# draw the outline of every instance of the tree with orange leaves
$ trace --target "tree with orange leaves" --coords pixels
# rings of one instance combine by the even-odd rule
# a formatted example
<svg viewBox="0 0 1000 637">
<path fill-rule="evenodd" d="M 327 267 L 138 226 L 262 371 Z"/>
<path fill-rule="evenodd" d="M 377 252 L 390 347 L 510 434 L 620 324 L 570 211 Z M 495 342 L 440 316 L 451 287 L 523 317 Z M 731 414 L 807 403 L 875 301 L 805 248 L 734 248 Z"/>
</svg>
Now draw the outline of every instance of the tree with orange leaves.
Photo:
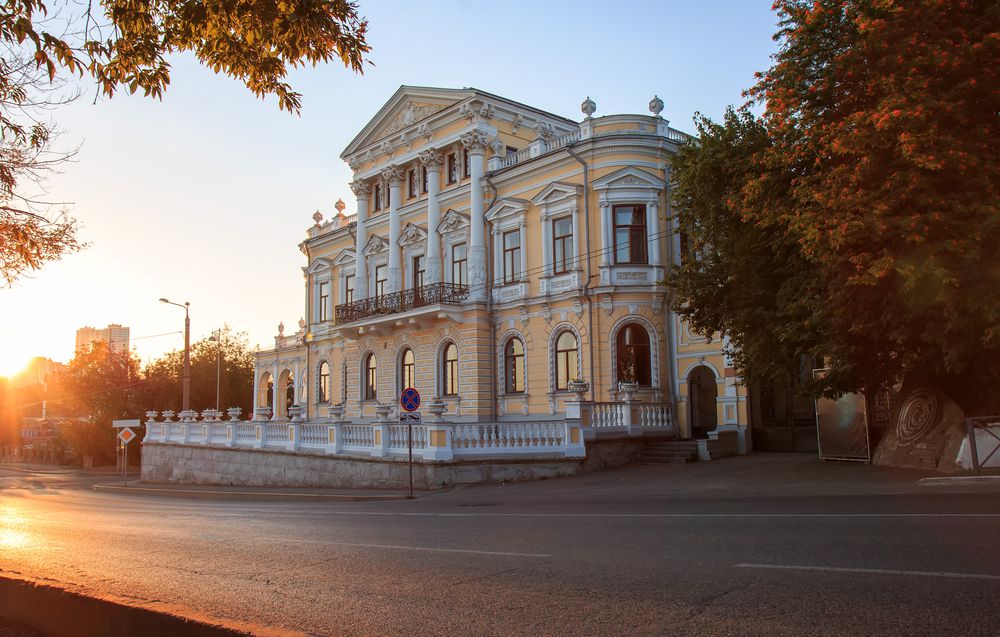
<svg viewBox="0 0 1000 637">
<path fill-rule="evenodd" d="M 754 367 L 773 372 L 804 354 L 825 356 L 832 372 L 813 390 L 833 393 L 875 386 L 918 374 L 947 390 L 967 409 L 980 409 L 1000 392 L 1000 192 L 1000 4 L 960 0 L 780 0 L 774 4 L 779 18 L 775 63 L 747 93 L 751 100 L 766 107 L 759 123 L 769 138 L 747 155 L 748 164 L 724 190 L 729 232 L 768 237 L 783 250 L 794 244 L 794 266 L 773 302 L 776 313 L 727 319 L 725 299 L 715 290 L 702 293 L 689 280 L 699 267 L 693 259 L 677 272 L 678 305 L 701 330 L 726 330 L 735 348 L 748 346 L 737 362 L 752 377 Z M 754 287 L 757 270 L 744 250 L 718 254 L 734 288 Z M 700 221 L 705 201 L 684 199 L 683 223 L 698 242 L 725 248 Z M 688 170 L 708 143 L 691 147 L 677 164 L 680 193 L 704 193 L 698 171 Z M 776 345 L 763 352 L 753 349 L 754 341 Z"/>
</svg>

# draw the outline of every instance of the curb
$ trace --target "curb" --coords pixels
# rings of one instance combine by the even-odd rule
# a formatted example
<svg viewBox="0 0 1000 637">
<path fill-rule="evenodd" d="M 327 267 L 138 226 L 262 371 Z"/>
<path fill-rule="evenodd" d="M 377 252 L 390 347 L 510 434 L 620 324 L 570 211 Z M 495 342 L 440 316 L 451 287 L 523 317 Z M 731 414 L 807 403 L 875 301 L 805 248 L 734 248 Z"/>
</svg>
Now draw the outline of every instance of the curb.
<svg viewBox="0 0 1000 637">
<path fill-rule="evenodd" d="M 918 480 L 917 484 L 923 486 L 973 485 L 1000 485 L 1000 475 L 993 475 L 989 476 L 962 476 L 940 477 L 926 477 Z"/>
<path fill-rule="evenodd" d="M 207 499 L 235 499 L 258 500 L 303 501 L 390 501 L 409 500 L 408 496 L 404 494 L 396 495 L 368 495 L 308 493 L 254 492 L 215 490 L 191 490 L 125 486 L 105 484 L 93 484 L 92 489 L 99 492 L 113 493 L 121 495 L 155 495 L 163 497 L 181 497 Z M 421 497 L 415 493 L 414 499 Z"/>
</svg>

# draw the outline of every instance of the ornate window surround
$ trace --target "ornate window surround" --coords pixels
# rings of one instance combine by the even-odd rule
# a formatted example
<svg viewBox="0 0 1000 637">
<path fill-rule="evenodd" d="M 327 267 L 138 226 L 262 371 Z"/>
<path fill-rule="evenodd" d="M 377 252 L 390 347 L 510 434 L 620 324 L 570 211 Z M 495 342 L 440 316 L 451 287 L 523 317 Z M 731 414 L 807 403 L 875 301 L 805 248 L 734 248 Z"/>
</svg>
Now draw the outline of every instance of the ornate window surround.
<svg viewBox="0 0 1000 637">
<path fill-rule="evenodd" d="M 451 264 L 454 245 L 462 243 L 469 245 L 469 217 L 450 209 L 442 215 L 442 219 L 437 228 L 438 233 L 443 244 L 443 259 L 442 268 L 443 280 L 448 283 L 453 283 Z"/>
<path fill-rule="evenodd" d="M 311 280 L 310 303 L 310 324 L 321 324 L 320 318 L 322 314 L 320 306 L 320 283 L 326 283 L 332 287 L 332 265 L 330 260 L 323 258 L 317 258 L 305 271 Z M 333 319 L 333 297 L 331 288 L 327 301 L 326 314 L 329 321 Z"/>
<path fill-rule="evenodd" d="M 520 198 L 507 197 L 498 199 L 485 214 L 485 220 L 491 224 L 493 247 L 493 281 L 491 285 L 494 303 L 504 303 L 521 300 L 528 296 L 528 279 L 526 214 L 531 202 Z M 518 275 L 514 281 L 503 284 L 503 234 L 514 230 L 518 230 L 520 241 L 520 261 Z"/>
<path fill-rule="evenodd" d="M 326 357 L 321 357 L 317 363 L 316 368 L 316 379 L 317 383 L 316 400 L 316 404 L 327 404 L 332 402 L 332 393 L 333 385 L 332 366 Z M 322 389 L 322 376 L 321 369 L 325 363 L 327 367 L 327 385 L 325 395 Z"/>
<path fill-rule="evenodd" d="M 346 301 L 346 278 L 349 276 L 354 276 L 356 271 L 356 256 L 354 250 L 346 249 L 339 253 L 337 257 L 333 260 L 332 265 L 338 269 L 338 304 L 344 304 Z"/>
<path fill-rule="evenodd" d="M 497 365 L 497 388 L 499 397 L 512 396 L 524 396 L 528 394 L 528 383 L 529 367 L 527 363 L 527 357 L 528 351 L 525 339 L 521 332 L 514 330 L 509 330 L 502 335 L 499 342 Z M 509 342 L 515 338 L 521 342 L 525 358 L 523 368 L 524 368 L 522 382 L 524 389 L 522 392 L 510 393 L 506 392 L 507 382 L 506 348 Z"/>
<path fill-rule="evenodd" d="M 547 352 L 547 356 L 549 371 L 549 395 L 564 394 L 570 394 L 569 390 L 562 390 L 556 389 L 556 344 L 559 336 L 564 332 L 568 331 L 572 332 L 576 340 L 577 348 L 577 369 L 574 377 L 578 378 L 582 377 L 583 362 L 582 351 L 582 340 L 579 331 L 576 326 L 568 322 L 561 322 L 552 328 L 549 334 Z"/>
<path fill-rule="evenodd" d="M 661 196 L 667 186 L 662 179 L 636 167 L 626 167 L 593 181 L 593 188 L 600 196 L 602 253 L 600 269 L 602 285 L 631 286 L 652 286 L 663 277 L 663 268 L 660 253 L 660 245 L 663 239 L 660 235 L 659 210 Z M 618 265 L 614 263 L 614 251 L 615 243 L 612 214 L 613 206 L 619 204 L 641 204 L 646 206 L 646 229 L 648 236 L 656 238 L 648 244 L 648 264 Z"/>
<path fill-rule="evenodd" d="M 623 327 L 631 323 L 637 324 L 644 328 L 649 336 L 651 386 L 642 390 L 652 392 L 656 401 L 662 394 L 662 387 L 660 373 L 660 336 L 653 323 L 644 317 L 635 314 L 631 314 L 622 317 L 613 325 L 609 333 L 611 384 L 609 390 L 610 397 L 613 401 L 617 395 L 618 382 L 617 347 L 618 334 Z"/>
<path fill-rule="evenodd" d="M 551 183 L 530 200 L 540 211 L 539 216 L 542 223 L 543 273 L 540 279 L 540 294 L 547 295 L 577 290 L 581 285 L 580 273 L 582 269 L 579 261 L 567 272 L 558 275 L 554 275 L 554 256 L 552 252 L 553 224 L 554 220 L 568 215 L 572 216 L 573 234 L 573 259 L 579 259 L 582 253 L 580 246 L 580 216 L 578 202 L 583 193 L 582 186 L 557 181 Z"/>
<path fill-rule="evenodd" d="M 389 242 L 385 239 L 376 234 L 372 234 L 363 250 L 363 254 L 367 261 L 368 267 L 368 288 L 370 297 L 375 297 L 374 292 L 376 288 L 376 267 L 380 265 L 387 265 L 389 253 Z"/>
<path fill-rule="evenodd" d="M 402 250 L 403 280 L 403 284 L 402 289 L 408 289 L 412 284 L 412 274 L 410 270 L 412 267 L 413 258 L 419 256 L 425 256 L 427 241 L 427 231 L 411 222 L 408 222 L 401 232 L 399 237 L 398 244 Z"/>
</svg>

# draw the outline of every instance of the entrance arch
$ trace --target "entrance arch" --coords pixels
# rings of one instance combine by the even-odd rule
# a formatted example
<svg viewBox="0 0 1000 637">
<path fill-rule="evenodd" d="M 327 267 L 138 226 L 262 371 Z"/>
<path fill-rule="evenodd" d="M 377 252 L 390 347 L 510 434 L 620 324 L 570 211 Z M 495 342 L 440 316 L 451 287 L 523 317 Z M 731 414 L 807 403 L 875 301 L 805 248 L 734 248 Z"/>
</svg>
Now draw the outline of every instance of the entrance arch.
<svg viewBox="0 0 1000 637">
<path fill-rule="evenodd" d="M 695 438 L 705 438 L 709 432 L 715 430 L 718 424 L 717 403 L 716 399 L 718 394 L 716 375 L 706 365 L 697 365 L 689 372 L 687 377 L 689 412 L 689 421 L 691 428 L 691 435 Z"/>
<path fill-rule="evenodd" d="M 265 372 L 260 375 L 257 387 L 256 398 L 256 407 L 261 408 L 268 408 L 273 414 L 273 379 L 270 372 Z"/>
<path fill-rule="evenodd" d="M 278 398 L 274 413 L 276 419 L 288 419 L 288 408 L 294 403 L 295 397 L 295 380 L 293 372 L 288 369 L 284 369 L 279 375 L 276 394 Z"/>
</svg>

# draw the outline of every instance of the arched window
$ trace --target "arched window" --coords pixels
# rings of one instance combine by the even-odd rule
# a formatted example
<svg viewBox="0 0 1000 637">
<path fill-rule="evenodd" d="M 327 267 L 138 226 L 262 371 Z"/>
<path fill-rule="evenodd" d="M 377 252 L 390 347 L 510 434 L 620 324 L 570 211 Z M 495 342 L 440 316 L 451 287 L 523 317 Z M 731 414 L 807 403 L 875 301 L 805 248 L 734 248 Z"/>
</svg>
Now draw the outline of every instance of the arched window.
<svg viewBox="0 0 1000 637">
<path fill-rule="evenodd" d="M 524 391 L 524 346 L 521 340 L 515 337 L 508 340 L 504 350 L 504 365 L 505 385 L 506 393 L 520 393 Z"/>
<path fill-rule="evenodd" d="M 415 366 L 414 355 L 412 349 L 406 347 L 401 358 L 401 372 L 400 381 L 402 389 L 415 387 Z"/>
<path fill-rule="evenodd" d="M 374 353 L 369 353 L 365 359 L 364 368 L 364 399 L 369 400 L 377 400 L 377 378 L 376 359 Z"/>
<path fill-rule="evenodd" d="M 622 382 L 634 382 L 644 387 L 651 386 L 650 342 L 648 331 L 641 325 L 633 323 L 624 326 L 618 333 L 616 342 L 617 372 L 617 379 Z"/>
<path fill-rule="evenodd" d="M 329 402 L 331 393 L 330 376 L 330 367 L 327 361 L 322 361 L 319 366 L 318 379 L 318 403 L 325 403 Z"/>
<path fill-rule="evenodd" d="M 458 394 L 458 353 L 457 346 L 453 343 L 449 343 L 445 348 L 443 353 L 442 366 L 443 375 L 442 378 L 442 395 L 447 396 L 453 396 Z"/>
<path fill-rule="evenodd" d="M 555 353 L 556 363 L 556 390 L 566 390 L 571 379 L 577 375 L 578 371 L 578 347 L 577 340 L 573 332 L 567 330 L 561 333 L 556 342 L 556 349 Z"/>
</svg>

